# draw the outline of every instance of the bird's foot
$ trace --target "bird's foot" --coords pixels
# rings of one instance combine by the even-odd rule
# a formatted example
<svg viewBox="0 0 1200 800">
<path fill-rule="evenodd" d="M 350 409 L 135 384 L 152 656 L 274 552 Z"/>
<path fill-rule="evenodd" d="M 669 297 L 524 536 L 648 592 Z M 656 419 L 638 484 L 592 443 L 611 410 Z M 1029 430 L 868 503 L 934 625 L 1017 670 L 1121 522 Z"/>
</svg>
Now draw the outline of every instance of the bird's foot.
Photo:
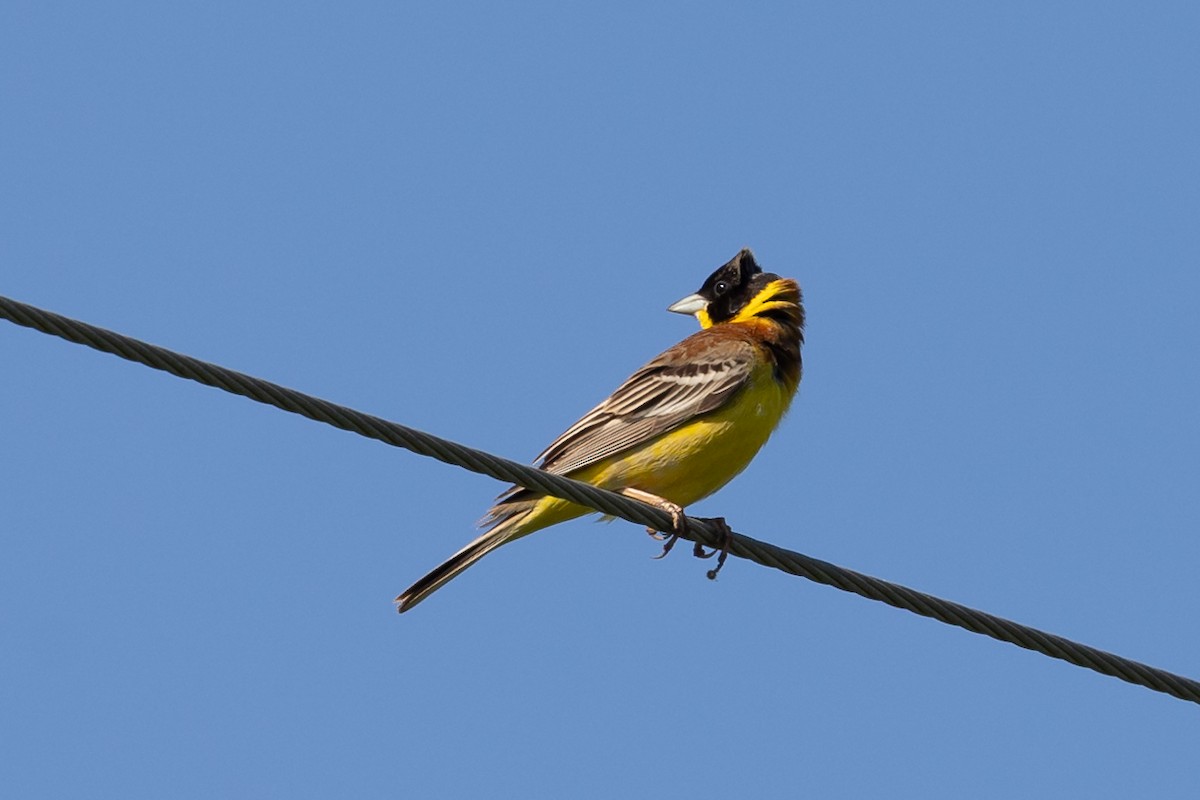
<svg viewBox="0 0 1200 800">
<path fill-rule="evenodd" d="M 656 540 L 664 541 L 662 552 L 652 558 L 661 560 L 670 552 L 682 535 L 688 532 L 687 518 L 682 508 L 675 504 L 670 504 L 670 506 L 663 509 L 671 515 L 673 531 L 669 534 L 664 534 L 653 529 L 647 529 Z"/>
<path fill-rule="evenodd" d="M 715 580 L 727 559 L 730 545 L 732 541 L 732 531 L 723 517 L 704 519 L 718 528 L 721 538 L 721 543 L 719 547 L 707 553 L 699 542 L 694 544 L 693 553 L 697 558 L 708 559 L 718 554 L 716 566 L 705 574 L 711 580 Z"/>
<path fill-rule="evenodd" d="M 638 501 L 647 503 L 668 513 L 671 517 L 672 529 L 671 533 L 661 532 L 654 528 L 647 528 L 647 532 L 652 538 L 664 542 L 662 552 L 652 558 L 661 559 L 669 554 L 679 539 L 688 534 L 687 516 L 681 506 L 657 495 L 634 488 L 626 487 L 619 492 Z M 715 580 L 727 559 L 733 533 L 723 517 L 704 519 L 717 528 L 721 537 L 719 546 L 711 551 L 706 551 L 700 543 L 694 543 L 693 553 L 697 558 L 707 559 L 717 556 L 716 567 L 707 571 L 706 576 L 711 580 Z"/>
<path fill-rule="evenodd" d="M 620 493 L 631 498 L 651 505 L 669 514 L 672 521 L 672 532 L 666 533 L 650 527 L 646 529 L 648 534 L 656 540 L 664 542 L 662 552 L 653 558 L 660 559 L 666 556 L 671 550 L 682 534 L 687 533 L 687 518 L 682 507 L 677 504 L 651 493 L 630 487 L 621 488 Z"/>
</svg>

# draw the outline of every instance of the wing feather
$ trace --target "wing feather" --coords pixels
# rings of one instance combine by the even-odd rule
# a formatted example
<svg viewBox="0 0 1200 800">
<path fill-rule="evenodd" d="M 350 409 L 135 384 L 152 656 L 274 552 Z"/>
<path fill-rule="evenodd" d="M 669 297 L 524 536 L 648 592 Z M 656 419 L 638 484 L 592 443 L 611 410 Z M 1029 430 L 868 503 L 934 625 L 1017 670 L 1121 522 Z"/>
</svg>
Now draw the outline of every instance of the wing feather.
<svg viewBox="0 0 1200 800">
<path fill-rule="evenodd" d="M 537 460 L 540 467 L 556 474 L 567 474 L 649 441 L 695 418 L 724 406 L 749 379 L 755 359 L 754 346 L 746 340 L 702 338 L 707 346 L 698 348 L 690 339 L 665 352 L 632 375 L 610 397 L 587 413 L 546 448 Z"/>
</svg>

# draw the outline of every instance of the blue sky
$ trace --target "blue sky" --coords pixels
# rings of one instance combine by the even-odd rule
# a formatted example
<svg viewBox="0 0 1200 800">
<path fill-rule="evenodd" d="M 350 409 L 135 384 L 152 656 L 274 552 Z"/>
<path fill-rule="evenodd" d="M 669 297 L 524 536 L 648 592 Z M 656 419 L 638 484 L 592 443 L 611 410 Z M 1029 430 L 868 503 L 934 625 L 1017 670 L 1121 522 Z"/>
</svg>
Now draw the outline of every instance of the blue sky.
<svg viewBox="0 0 1200 800">
<path fill-rule="evenodd" d="M 662 311 L 743 246 L 804 286 L 809 314 L 805 380 L 791 415 L 748 471 L 693 512 L 725 515 L 739 531 L 1193 677 L 1200 677 L 1200 379 L 1200 108 L 1195 101 L 1200 13 L 1193 4 L 520 4 L 6 4 L 1 16 L 0 293 L 524 461 L 643 362 L 693 330 L 694 322 Z M 575 521 L 500 550 L 403 618 L 390 598 L 466 541 L 498 483 L 7 324 L 0 331 L 0 716 L 5 743 L 0 782 L 13 797 L 797 797 L 1197 797 L 1200 708 L 736 559 L 714 585 L 685 551 L 653 562 L 656 546 L 635 526 Z"/>
</svg>

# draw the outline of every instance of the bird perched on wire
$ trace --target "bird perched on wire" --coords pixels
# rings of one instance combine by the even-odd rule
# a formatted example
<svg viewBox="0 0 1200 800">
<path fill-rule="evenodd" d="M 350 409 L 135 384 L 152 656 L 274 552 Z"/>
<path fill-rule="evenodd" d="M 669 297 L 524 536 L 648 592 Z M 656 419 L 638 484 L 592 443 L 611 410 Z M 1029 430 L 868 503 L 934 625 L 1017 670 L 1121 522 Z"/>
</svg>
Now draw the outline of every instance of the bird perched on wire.
<svg viewBox="0 0 1200 800">
<path fill-rule="evenodd" d="M 665 556 L 686 526 L 683 507 L 710 495 L 742 471 L 767 440 L 787 410 L 798 387 L 802 372 L 801 350 L 805 318 L 800 287 L 794 280 L 762 271 L 749 248 L 743 250 L 707 278 L 700 290 L 669 306 L 670 311 L 695 316 L 703 328 L 644 365 L 609 396 L 551 443 L 537 459 L 539 467 L 655 505 L 671 514 L 675 529 L 662 550 Z M 497 547 L 552 525 L 590 513 L 592 509 L 515 485 L 501 495 L 479 524 L 490 528 L 396 598 L 399 612 L 406 611 Z M 712 556 L 697 545 L 696 555 Z M 728 538 L 717 567 L 726 556 Z M 727 532 L 724 520 L 714 520 Z"/>
</svg>

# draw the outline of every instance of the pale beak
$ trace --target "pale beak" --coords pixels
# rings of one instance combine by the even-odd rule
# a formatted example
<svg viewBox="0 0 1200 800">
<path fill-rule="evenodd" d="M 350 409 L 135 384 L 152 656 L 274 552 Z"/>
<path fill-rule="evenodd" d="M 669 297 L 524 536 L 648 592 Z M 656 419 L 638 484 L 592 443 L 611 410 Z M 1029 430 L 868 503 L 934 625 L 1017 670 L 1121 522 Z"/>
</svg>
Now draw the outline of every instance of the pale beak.
<svg viewBox="0 0 1200 800">
<path fill-rule="evenodd" d="M 704 309 L 709 304 L 707 300 L 697 293 L 685 297 L 668 307 L 667 311 L 688 315 L 693 315 Z"/>
</svg>

